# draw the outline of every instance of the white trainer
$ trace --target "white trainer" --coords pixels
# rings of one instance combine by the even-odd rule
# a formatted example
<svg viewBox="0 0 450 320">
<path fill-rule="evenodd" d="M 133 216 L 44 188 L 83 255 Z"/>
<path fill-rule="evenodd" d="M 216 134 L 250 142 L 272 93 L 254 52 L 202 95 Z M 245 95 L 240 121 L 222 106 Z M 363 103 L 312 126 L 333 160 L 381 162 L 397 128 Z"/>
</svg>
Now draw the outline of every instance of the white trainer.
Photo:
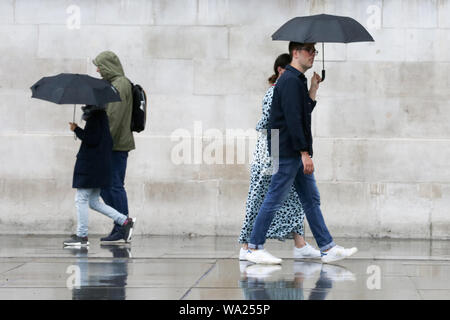
<svg viewBox="0 0 450 320">
<path fill-rule="evenodd" d="M 359 250 L 355 247 L 348 249 L 347 249 L 337 245 L 332 248 L 326 252 L 322 252 L 322 259 L 321 257 L 322 262 L 327 263 L 341 260 L 351 256 L 356 253 Z"/>
<path fill-rule="evenodd" d="M 246 259 L 251 262 L 259 264 L 281 264 L 282 260 L 283 259 L 277 258 L 275 257 L 265 250 L 264 249 L 261 249 L 257 250 L 248 250 L 247 254 L 246 255 Z"/>
<path fill-rule="evenodd" d="M 248 277 L 260 279 L 266 278 L 271 276 L 272 274 L 273 273 L 277 271 L 282 270 L 282 267 L 278 265 L 270 265 L 252 264 L 246 268 L 245 272 Z"/>
<path fill-rule="evenodd" d="M 294 247 L 293 253 L 294 259 L 304 259 L 318 258 L 322 257 L 320 251 L 314 248 L 308 243 L 303 247 L 301 248 Z"/>
<path fill-rule="evenodd" d="M 239 256 L 239 260 L 242 261 L 246 261 L 247 259 L 246 260 L 246 255 L 248 251 L 249 250 L 247 250 L 243 248 L 241 248 L 240 251 Z"/>
<path fill-rule="evenodd" d="M 356 281 L 356 277 L 355 276 L 352 272 L 340 266 L 327 264 L 323 264 L 322 271 L 325 275 L 325 276 L 333 281 L 339 282 L 342 281 Z"/>
<path fill-rule="evenodd" d="M 240 273 L 244 273 L 245 272 L 247 267 L 254 264 L 252 264 L 252 263 L 246 260 L 241 260 L 240 259 L 239 264 Z"/>
<path fill-rule="evenodd" d="M 294 261 L 293 268 L 294 274 L 302 273 L 305 278 L 309 278 L 313 277 L 316 273 L 322 269 L 323 264 L 320 262 L 299 261 L 298 261 Z"/>
</svg>

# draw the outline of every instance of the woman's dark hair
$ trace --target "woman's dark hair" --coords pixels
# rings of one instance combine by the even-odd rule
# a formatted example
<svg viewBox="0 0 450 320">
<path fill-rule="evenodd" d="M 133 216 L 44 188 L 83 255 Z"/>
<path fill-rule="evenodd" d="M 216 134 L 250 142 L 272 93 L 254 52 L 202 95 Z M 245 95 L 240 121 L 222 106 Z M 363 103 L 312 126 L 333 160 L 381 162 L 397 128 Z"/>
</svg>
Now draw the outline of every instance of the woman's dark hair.
<svg viewBox="0 0 450 320">
<path fill-rule="evenodd" d="M 278 67 L 280 67 L 284 69 L 291 61 L 292 60 L 290 55 L 286 53 L 285 53 L 278 56 L 274 63 L 274 70 L 275 74 L 272 75 L 268 80 L 270 84 L 274 84 L 279 76 Z"/>
</svg>

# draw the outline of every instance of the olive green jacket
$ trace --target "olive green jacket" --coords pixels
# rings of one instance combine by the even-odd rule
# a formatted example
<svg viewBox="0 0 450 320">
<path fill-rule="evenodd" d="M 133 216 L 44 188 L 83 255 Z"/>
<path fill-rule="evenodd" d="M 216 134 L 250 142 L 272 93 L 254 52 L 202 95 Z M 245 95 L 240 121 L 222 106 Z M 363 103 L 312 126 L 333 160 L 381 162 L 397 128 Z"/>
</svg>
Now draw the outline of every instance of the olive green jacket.
<svg viewBox="0 0 450 320">
<path fill-rule="evenodd" d="M 132 93 L 131 84 L 125 76 L 121 63 L 117 55 L 110 51 L 104 51 L 97 56 L 92 62 L 98 67 L 101 75 L 103 79 L 111 83 L 118 91 L 120 95 L 121 101 L 107 104 L 106 111 L 108 116 L 111 135 L 113 140 L 113 151 L 129 151 L 135 149 L 135 144 L 133 134 L 131 130 L 131 121 L 133 100 Z"/>
</svg>

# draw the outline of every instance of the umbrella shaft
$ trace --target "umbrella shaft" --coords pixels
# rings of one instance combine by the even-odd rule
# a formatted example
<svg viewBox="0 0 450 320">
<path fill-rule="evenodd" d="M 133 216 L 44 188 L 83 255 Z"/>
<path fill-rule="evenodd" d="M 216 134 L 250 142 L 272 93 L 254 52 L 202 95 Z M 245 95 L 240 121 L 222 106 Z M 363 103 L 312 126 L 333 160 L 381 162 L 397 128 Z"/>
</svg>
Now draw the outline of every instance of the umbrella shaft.
<svg viewBox="0 0 450 320">
<path fill-rule="evenodd" d="M 324 64 L 324 43 L 322 43 L 322 57 L 323 65 L 323 69 L 325 69 Z"/>
<path fill-rule="evenodd" d="M 73 123 L 75 123 L 75 118 L 76 108 L 76 104 L 74 104 L 74 108 L 73 119 Z M 78 140 L 77 139 L 75 132 L 74 133 L 74 140 Z"/>
</svg>

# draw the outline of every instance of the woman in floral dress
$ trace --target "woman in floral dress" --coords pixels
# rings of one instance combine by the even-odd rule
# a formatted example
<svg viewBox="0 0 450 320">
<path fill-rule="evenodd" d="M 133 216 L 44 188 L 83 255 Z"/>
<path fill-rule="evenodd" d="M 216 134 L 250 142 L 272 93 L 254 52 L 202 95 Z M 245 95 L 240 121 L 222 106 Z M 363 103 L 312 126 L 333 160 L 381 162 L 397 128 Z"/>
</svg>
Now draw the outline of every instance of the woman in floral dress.
<svg viewBox="0 0 450 320">
<path fill-rule="evenodd" d="M 256 127 L 258 134 L 258 138 L 251 165 L 250 185 L 246 205 L 246 214 L 239 238 L 239 243 L 243 244 L 240 252 L 239 259 L 244 261 L 248 248 L 248 244 L 255 220 L 268 189 L 271 179 L 271 159 L 269 155 L 267 137 L 267 131 L 269 128 L 269 117 L 273 94 L 273 90 L 277 80 L 284 71 L 286 66 L 291 62 L 291 58 L 289 54 L 285 53 L 277 57 L 274 64 L 274 74 L 268 80 L 271 86 L 267 91 L 263 99 L 262 110 L 262 117 Z M 283 205 L 277 212 L 267 233 L 266 237 L 270 239 L 277 239 L 283 241 L 286 239 L 294 239 L 295 244 L 294 249 L 294 258 L 316 258 L 320 257 L 320 252 L 304 241 L 304 227 L 303 223 L 305 215 L 299 198 L 293 185 L 289 196 Z"/>
</svg>

